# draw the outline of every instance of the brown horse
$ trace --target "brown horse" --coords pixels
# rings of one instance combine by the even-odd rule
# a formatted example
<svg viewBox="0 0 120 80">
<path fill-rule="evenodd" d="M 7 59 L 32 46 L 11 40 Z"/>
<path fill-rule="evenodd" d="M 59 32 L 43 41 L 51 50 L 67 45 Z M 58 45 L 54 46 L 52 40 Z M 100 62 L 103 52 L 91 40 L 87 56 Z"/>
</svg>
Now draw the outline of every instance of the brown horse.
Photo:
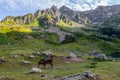
<svg viewBox="0 0 120 80">
<path fill-rule="evenodd" d="M 53 55 L 49 55 L 48 58 L 45 59 L 41 59 L 38 63 L 38 69 L 40 65 L 43 65 L 44 69 L 48 63 L 50 66 L 51 67 L 53 68 Z"/>
</svg>

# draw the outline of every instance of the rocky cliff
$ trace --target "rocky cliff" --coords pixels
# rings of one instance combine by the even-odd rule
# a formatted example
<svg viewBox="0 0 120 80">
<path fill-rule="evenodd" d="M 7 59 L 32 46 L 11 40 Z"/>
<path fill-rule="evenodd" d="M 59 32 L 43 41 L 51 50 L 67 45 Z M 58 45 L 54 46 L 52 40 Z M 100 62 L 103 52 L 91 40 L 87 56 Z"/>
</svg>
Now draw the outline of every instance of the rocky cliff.
<svg viewBox="0 0 120 80">
<path fill-rule="evenodd" d="M 62 24 L 66 25 L 71 26 L 76 26 L 76 25 L 73 24 L 76 23 L 77 23 L 77 27 L 78 26 L 81 26 L 78 24 L 87 24 L 85 23 L 89 22 L 88 18 L 85 16 L 81 14 L 80 15 L 78 11 L 74 11 L 64 6 L 59 9 L 55 6 L 52 6 L 52 7 L 45 10 L 38 10 L 34 13 L 30 13 L 23 16 L 19 16 L 15 17 L 11 16 L 8 16 L 1 21 L 2 22 L 11 22 L 11 21 L 15 23 L 16 24 L 29 24 L 35 21 L 39 21 L 37 22 L 42 26 L 49 26 L 64 25 Z"/>
<path fill-rule="evenodd" d="M 81 12 L 83 15 L 87 16 L 89 20 L 90 20 L 92 24 L 101 24 L 105 21 L 117 15 L 118 16 L 120 17 L 120 5 L 115 5 L 111 6 L 99 6 L 94 10 L 92 10 Z"/>
</svg>

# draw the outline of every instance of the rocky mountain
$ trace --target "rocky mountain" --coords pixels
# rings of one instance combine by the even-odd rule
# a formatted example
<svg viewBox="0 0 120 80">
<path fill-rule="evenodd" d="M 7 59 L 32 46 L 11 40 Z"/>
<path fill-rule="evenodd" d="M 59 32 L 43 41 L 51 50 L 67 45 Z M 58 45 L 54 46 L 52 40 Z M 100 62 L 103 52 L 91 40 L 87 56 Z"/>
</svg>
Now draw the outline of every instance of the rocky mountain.
<svg viewBox="0 0 120 80">
<path fill-rule="evenodd" d="M 103 22 L 109 19 L 111 19 L 116 16 L 116 17 L 120 17 L 120 5 L 114 5 L 112 6 L 98 6 L 95 10 L 91 10 L 82 12 L 81 13 L 88 17 L 88 19 L 92 22 L 90 23 L 97 25 L 95 24 L 100 24 L 105 23 Z"/>
<path fill-rule="evenodd" d="M 82 11 L 76 11 L 72 10 L 69 8 L 65 6 L 63 6 L 60 8 L 59 9 L 55 6 L 52 7 L 45 10 L 39 10 L 34 13 L 30 13 L 23 16 L 18 16 L 16 17 L 12 16 L 8 16 L 1 21 L 2 22 L 7 22 L 17 24 L 29 24 L 36 21 L 38 22 L 40 26 L 48 27 L 51 26 L 55 26 L 59 25 L 66 26 L 83 27 L 87 25 L 85 24 L 101 25 L 106 24 L 110 24 L 107 22 L 110 22 L 112 26 L 112 24 L 119 26 L 120 10 L 120 5 L 114 5 L 112 6 L 99 6 L 95 9 L 94 10 Z M 117 19 L 117 23 L 113 23 L 111 22 L 116 21 Z"/>
<path fill-rule="evenodd" d="M 80 15 L 78 11 L 74 11 L 64 6 L 59 9 L 55 6 L 52 6 L 52 7 L 45 10 L 39 10 L 34 13 L 30 13 L 23 16 L 19 16 L 15 17 L 11 16 L 8 16 L 1 21 L 2 22 L 7 22 L 11 23 L 11 22 L 15 24 L 29 24 L 33 22 L 38 21 L 38 22 L 40 25 L 41 26 L 47 27 L 50 26 L 62 25 L 65 26 L 74 26 L 81 27 L 88 22 L 89 22 L 88 18 L 85 16 L 81 14 Z M 80 25 L 83 24 L 82 26 Z"/>
</svg>

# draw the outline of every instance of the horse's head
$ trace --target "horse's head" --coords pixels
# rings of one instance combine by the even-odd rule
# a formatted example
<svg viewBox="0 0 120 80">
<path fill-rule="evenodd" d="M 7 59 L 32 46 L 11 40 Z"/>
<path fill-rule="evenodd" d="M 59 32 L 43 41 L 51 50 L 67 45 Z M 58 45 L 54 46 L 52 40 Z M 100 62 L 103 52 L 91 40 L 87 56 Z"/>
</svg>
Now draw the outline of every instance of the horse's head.
<svg viewBox="0 0 120 80">
<path fill-rule="evenodd" d="M 48 58 L 53 60 L 53 56 L 54 57 L 51 53 L 49 56 L 48 54 Z"/>
</svg>

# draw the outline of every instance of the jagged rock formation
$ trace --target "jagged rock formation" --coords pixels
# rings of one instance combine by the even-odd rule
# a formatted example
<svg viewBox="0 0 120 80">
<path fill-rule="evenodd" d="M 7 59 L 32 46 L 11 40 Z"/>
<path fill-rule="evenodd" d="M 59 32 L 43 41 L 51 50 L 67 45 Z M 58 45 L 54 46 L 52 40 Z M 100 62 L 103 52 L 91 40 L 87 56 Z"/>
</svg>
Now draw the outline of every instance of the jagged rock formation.
<svg viewBox="0 0 120 80">
<path fill-rule="evenodd" d="M 92 24 L 102 24 L 102 23 L 110 18 L 111 18 L 117 15 L 118 16 L 120 17 L 120 5 L 115 5 L 111 6 L 98 6 L 95 10 L 91 10 L 82 12 L 81 13 L 88 17 Z"/>
<path fill-rule="evenodd" d="M 74 21 L 80 24 L 83 24 L 81 23 L 86 24 L 88 21 L 89 23 L 89 20 L 86 16 L 82 14 L 78 11 L 74 11 L 65 6 L 64 6 L 59 9 L 62 14 L 63 17 L 64 15 L 64 17 Z"/>
<path fill-rule="evenodd" d="M 61 41 L 65 40 L 66 35 L 72 35 L 72 34 L 65 32 L 56 27 L 51 27 L 47 29 L 47 32 L 52 33 L 56 33 L 59 37 L 59 42 L 63 42 Z"/>
<path fill-rule="evenodd" d="M 71 26 L 75 23 L 80 24 L 87 24 L 85 23 L 89 22 L 88 18 L 85 16 L 81 14 L 79 14 L 79 11 L 74 11 L 64 6 L 59 9 L 55 6 L 52 7 L 45 10 L 39 10 L 34 13 L 30 13 L 23 16 L 14 17 L 12 16 L 8 16 L 1 21 L 2 22 L 7 22 L 5 21 L 10 22 L 11 22 L 11 21 L 15 23 L 16 24 L 29 24 L 33 22 L 38 21 L 40 25 L 45 27 L 45 26 L 49 27 L 47 26 L 55 26 L 59 24 L 65 24 L 69 26 Z M 80 26 L 79 24 L 78 26 Z"/>
<path fill-rule="evenodd" d="M 114 5 L 112 6 L 99 6 L 95 9 L 94 10 L 82 11 L 76 11 L 72 10 L 69 8 L 65 6 L 64 6 L 59 9 L 55 6 L 52 7 L 45 10 L 39 10 L 34 13 L 30 13 L 24 16 L 12 17 L 14 16 L 8 16 L 1 21 L 2 22 L 11 22 L 17 24 L 27 24 L 31 23 L 35 21 L 38 21 L 40 25 L 46 27 L 44 26 L 48 27 L 51 26 L 55 26 L 63 23 L 69 26 L 77 26 L 72 24 L 74 24 L 73 22 L 77 23 L 78 24 L 76 25 L 80 26 L 82 25 L 77 25 L 79 24 L 85 24 L 83 25 L 90 23 L 96 25 L 100 25 L 109 20 L 110 22 L 113 18 L 117 19 L 115 18 L 120 18 L 120 5 Z M 41 24 L 42 23 L 44 24 Z M 119 27 L 119 24 L 118 25 Z"/>
</svg>

